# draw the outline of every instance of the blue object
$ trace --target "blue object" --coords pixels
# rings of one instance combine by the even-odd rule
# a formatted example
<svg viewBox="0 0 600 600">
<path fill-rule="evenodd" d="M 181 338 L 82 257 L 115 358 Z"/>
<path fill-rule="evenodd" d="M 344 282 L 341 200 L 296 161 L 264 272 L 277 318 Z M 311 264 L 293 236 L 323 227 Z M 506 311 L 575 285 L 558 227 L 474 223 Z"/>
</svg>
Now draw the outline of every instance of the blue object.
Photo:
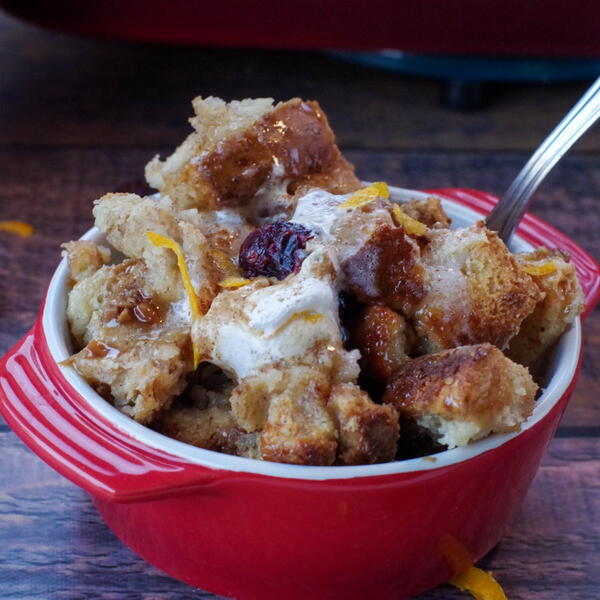
<svg viewBox="0 0 600 600">
<path fill-rule="evenodd" d="M 416 54 L 395 50 L 384 50 L 377 52 L 336 51 L 328 53 L 338 58 L 348 61 L 402 73 L 473 82 L 541 82 L 590 80 L 600 76 L 600 59 L 590 58 L 508 57 L 470 56 L 462 55 L 436 55 Z"/>
</svg>

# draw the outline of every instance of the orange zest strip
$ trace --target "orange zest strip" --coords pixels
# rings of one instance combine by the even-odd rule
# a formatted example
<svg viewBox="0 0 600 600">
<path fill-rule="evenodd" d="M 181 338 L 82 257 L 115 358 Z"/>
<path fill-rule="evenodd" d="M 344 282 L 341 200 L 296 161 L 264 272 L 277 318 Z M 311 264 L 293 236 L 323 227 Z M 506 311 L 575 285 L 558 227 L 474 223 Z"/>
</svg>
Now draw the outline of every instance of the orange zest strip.
<svg viewBox="0 0 600 600">
<path fill-rule="evenodd" d="M 281 332 L 285 328 L 291 324 L 294 320 L 301 319 L 310 323 L 315 323 L 319 321 L 323 318 L 323 314 L 310 311 L 301 311 L 293 315 L 273 333 L 273 335 Z"/>
<path fill-rule="evenodd" d="M 407 233 L 412 235 L 421 236 L 425 234 L 427 230 L 427 226 L 420 222 L 405 214 L 397 204 L 393 204 L 392 209 L 394 219 L 397 225 L 401 225 L 405 229 Z"/>
<path fill-rule="evenodd" d="M 157 233 L 147 230 L 146 234 L 151 243 L 158 248 L 166 248 L 174 252 L 176 256 L 178 266 L 188 298 L 192 319 L 200 318 L 201 314 L 198 298 L 192 284 L 186 264 L 184 255 L 180 246 L 172 239 Z M 200 360 L 200 356 L 198 348 L 193 343 L 193 350 L 194 368 L 196 368 Z"/>
<path fill-rule="evenodd" d="M 0 221 L 0 231 L 11 233 L 18 235 L 22 237 L 28 237 L 32 235 L 34 231 L 33 225 L 25 222 L 5 220 L 6 221 Z"/>
<path fill-rule="evenodd" d="M 453 578 L 448 582 L 462 591 L 468 592 L 477 600 L 507 600 L 507 597 L 499 584 L 490 573 L 476 567 L 471 567 L 463 573 Z"/>
<path fill-rule="evenodd" d="M 376 182 L 354 193 L 343 203 L 337 206 L 337 208 L 355 208 L 367 203 L 379 197 L 386 199 L 389 198 L 389 189 L 386 183 L 380 182 Z"/>
<path fill-rule="evenodd" d="M 225 276 L 223 280 L 219 282 L 219 286 L 225 289 L 236 289 L 242 287 L 251 283 L 251 280 L 241 276 L 240 270 L 229 256 L 220 250 L 211 250 L 211 257 L 214 263 Z"/>
<path fill-rule="evenodd" d="M 211 257 L 213 261 L 220 270 L 228 277 L 239 277 L 240 273 L 239 270 L 228 255 L 223 252 L 219 250 L 213 249 L 210 253 Z"/>
<path fill-rule="evenodd" d="M 311 323 L 315 323 L 319 321 L 323 318 L 322 314 L 309 311 L 306 311 L 295 314 L 293 318 L 301 318 L 306 321 Z"/>
<path fill-rule="evenodd" d="M 526 265 L 522 268 L 530 275 L 535 276 L 541 276 L 553 273 L 557 270 L 557 264 L 553 261 L 548 261 L 540 265 Z"/>
<path fill-rule="evenodd" d="M 240 277 L 230 276 L 222 280 L 218 285 L 225 289 L 236 289 L 242 287 L 251 283 L 250 279 Z"/>
<path fill-rule="evenodd" d="M 453 574 L 456 575 L 467 571 L 476 561 L 465 545 L 452 535 L 446 534 L 441 541 L 440 550 L 442 555 L 445 559 Z"/>
</svg>

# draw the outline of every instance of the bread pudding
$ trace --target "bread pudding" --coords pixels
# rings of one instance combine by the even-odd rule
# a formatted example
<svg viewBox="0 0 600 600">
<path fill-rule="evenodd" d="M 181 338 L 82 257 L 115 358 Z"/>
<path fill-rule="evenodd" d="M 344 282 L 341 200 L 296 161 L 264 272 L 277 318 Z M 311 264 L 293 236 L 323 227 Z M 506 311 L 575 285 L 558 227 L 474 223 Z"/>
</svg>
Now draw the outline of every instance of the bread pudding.
<svg viewBox="0 0 600 600">
<path fill-rule="evenodd" d="M 66 312 L 75 352 L 68 361 L 102 397 L 131 418 L 177 440 L 211 450 L 257 459 L 303 465 L 350 465 L 386 462 L 462 446 L 494 433 L 517 431 L 533 410 L 538 387 L 530 372 L 582 309 L 583 294 L 566 254 L 544 248 L 515 256 L 483 222 L 454 230 L 439 198 L 415 199 L 401 206 L 391 200 L 385 183 L 362 184 L 336 145 L 334 135 L 319 104 L 296 99 L 274 105 L 271 99 L 232 101 L 195 98 L 191 135 L 165 161 L 155 157 L 146 167 L 147 182 L 158 191 L 147 198 L 128 193 L 110 193 L 95 201 L 93 213 L 106 244 L 74 240 L 63 245 L 68 262 L 70 287 Z"/>
</svg>

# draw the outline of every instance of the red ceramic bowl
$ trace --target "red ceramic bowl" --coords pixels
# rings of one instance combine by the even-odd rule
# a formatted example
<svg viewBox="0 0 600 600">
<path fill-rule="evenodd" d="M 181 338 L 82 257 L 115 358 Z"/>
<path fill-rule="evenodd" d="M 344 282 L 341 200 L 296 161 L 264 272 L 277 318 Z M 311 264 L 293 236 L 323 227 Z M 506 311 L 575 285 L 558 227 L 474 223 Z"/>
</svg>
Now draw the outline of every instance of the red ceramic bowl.
<svg viewBox="0 0 600 600">
<path fill-rule="evenodd" d="M 580 319 L 564 334 L 550 362 L 547 384 L 532 416 L 518 434 L 493 436 L 466 447 L 440 453 L 432 460 L 423 458 L 378 465 L 347 467 L 313 467 L 277 464 L 224 455 L 179 443 L 139 425 L 106 403 L 72 369 L 56 365 L 70 353 L 64 314 L 66 267 L 62 263 L 51 282 L 44 306 L 34 327 L 0 362 L 0 410 L 11 427 L 32 450 L 62 474 L 91 494 L 97 509 L 116 535 L 146 560 L 180 580 L 221 595 L 247 599 L 318 599 L 399 598 L 415 594 L 444 582 L 467 561 L 477 561 L 497 543 L 520 506 L 573 390 L 581 356 Z M 569 251 L 585 290 L 587 314 L 599 300 L 600 265 L 557 231 L 530 215 L 520 225 L 515 251 L 541 244 Z M 483 193 L 465 190 L 436 190 L 457 225 L 470 223 L 489 211 L 495 199 Z M 418 196 L 418 192 L 393 189 L 395 199 Z M 98 240 L 100 234 L 93 229 L 86 237 Z"/>
<path fill-rule="evenodd" d="M 230 0 L 213 4 L 207 1 L 171 0 L 167 4 L 162 0 L 0 0 L 0 7 L 15 16 L 37 24 L 81 35 L 175 43 L 241 47 L 246 46 L 263 47 L 327 49 L 398 49 L 410 52 L 506 56 L 599 57 L 600 41 L 597 31 L 600 7 L 595 0 L 579 0 L 576 10 L 568 11 L 568 27 L 565 27 L 565 0 L 526 2 L 519 0 L 453 0 L 450 6 L 442 0 L 424 2 L 376 0 L 305 0 L 299 5 L 272 0 Z"/>
</svg>

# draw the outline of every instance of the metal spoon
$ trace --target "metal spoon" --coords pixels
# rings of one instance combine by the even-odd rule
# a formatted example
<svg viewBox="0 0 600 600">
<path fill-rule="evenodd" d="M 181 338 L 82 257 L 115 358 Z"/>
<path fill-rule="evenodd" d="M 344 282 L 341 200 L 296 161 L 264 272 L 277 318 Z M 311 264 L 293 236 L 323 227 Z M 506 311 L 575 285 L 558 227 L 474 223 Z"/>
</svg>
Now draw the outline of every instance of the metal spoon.
<svg viewBox="0 0 600 600">
<path fill-rule="evenodd" d="M 487 228 L 496 231 L 503 241 L 508 244 L 509 240 L 527 208 L 532 195 L 544 178 L 558 161 L 583 134 L 591 127 L 600 116 L 600 78 L 598 78 L 577 103 L 538 148 L 517 176 L 497 205 L 490 213 L 486 220 Z"/>
</svg>

